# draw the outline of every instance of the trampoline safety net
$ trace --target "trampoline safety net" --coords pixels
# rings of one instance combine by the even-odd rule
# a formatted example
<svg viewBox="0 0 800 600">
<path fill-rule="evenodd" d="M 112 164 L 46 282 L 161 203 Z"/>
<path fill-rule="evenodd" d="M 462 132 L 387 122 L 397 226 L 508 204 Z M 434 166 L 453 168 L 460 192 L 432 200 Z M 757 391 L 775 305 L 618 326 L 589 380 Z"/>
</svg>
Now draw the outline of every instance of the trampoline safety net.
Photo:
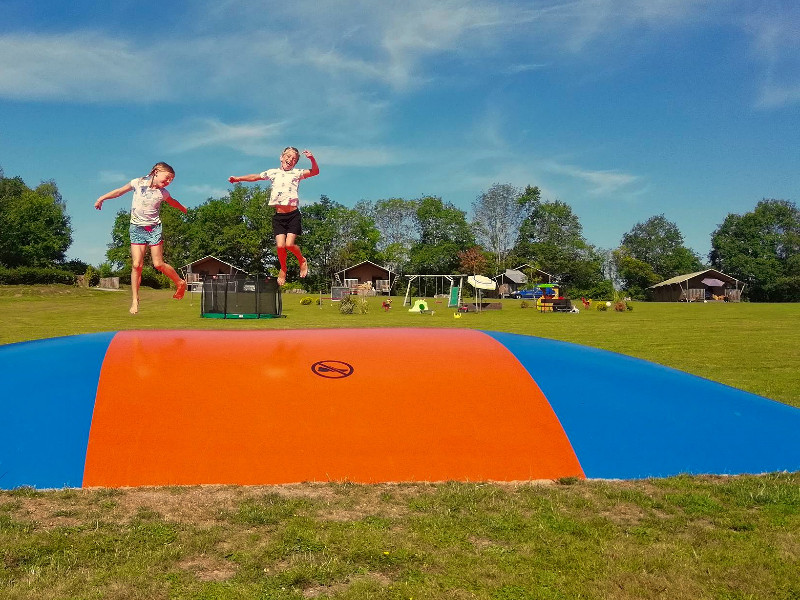
<svg viewBox="0 0 800 600">
<path fill-rule="evenodd" d="M 280 317 L 282 309 L 281 292 L 276 279 L 272 277 L 256 276 L 246 276 L 232 277 L 216 275 L 207 276 L 203 279 L 201 302 L 201 316 L 207 318 L 226 318 L 230 319 L 243 318 L 273 318 Z"/>
</svg>

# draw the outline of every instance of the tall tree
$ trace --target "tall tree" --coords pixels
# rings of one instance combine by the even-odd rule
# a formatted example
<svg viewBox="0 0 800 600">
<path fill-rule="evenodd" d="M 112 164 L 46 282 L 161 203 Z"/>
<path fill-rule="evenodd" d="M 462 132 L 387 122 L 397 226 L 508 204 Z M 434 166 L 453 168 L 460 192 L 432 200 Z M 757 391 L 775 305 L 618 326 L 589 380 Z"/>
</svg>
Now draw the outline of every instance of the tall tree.
<svg viewBox="0 0 800 600">
<path fill-rule="evenodd" d="M 376 226 L 380 233 L 380 240 L 378 246 L 383 265 L 396 272 L 400 271 L 409 259 L 410 249 L 417 237 L 417 229 L 415 219 L 415 214 L 417 207 L 416 201 L 397 198 L 377 200 L 374 205 L 373 214 Z"/>
<path fill-rule="evenodd" d="M 710 259 L 713 267 L 749 284 L 745 291 L 751 299 L 759 301 L 800 301 L 800 228 L 800 211 L 794 203 L 786 200 L 764 199 L 756 205 L 754 210 L 743 215 L 729 214 L 712 235 Z"/>
<path fill-rule="evenodd" d="M 459 262 L 457 254 L 461 250 L 475 245 L 475 239 L 471 228 L 466 219 L 466 213 L 450 203 L 446 203 L 437 197 L 427 197 L 418 201 L 415 217 L 416 225 L 420 235 L 419 240 L 411 247 L 409 270 L 415 274 L 452 274 L 458 270 Z"/>
<path fill-rule="evenodd" d="M 663 214 L 652 217 L 643 223 L 638 223 L 627 233 L 623 235 L 621 243 L 626 249 L 627 255 L 651 266 L 652 270 L 664 280 L 678 275 L 703 270 L 703 265 L 699 257 L 689 249 L 685 247 L 683 237 L 676 224 L 668 220 Z"/>
<path fill-rule="evenodd" d="M 473 222 L 478 242 L 482 244 L 484 248 L 493 254 L 496 270 L 504 270 L 507 266 L 506 259 L 518 236 L 520 227 L 526 215 L 525 201 L 520 200 L 522 194 L 519 189 L 509 184 L 501 184 L 495 183 L 472 203 Z"/>
<path fill-rule="evenodd" d="M 66 208 L 56 185 L 53 181 L 44 182 L 35 189 L 31 189 L 18 177 L 8 179 L 0 174 L 0 258 L 0 264 L 9 267 L 45 267 L 64 263 L 66 252 L 72 242 L 72 230 Z"/>
<path fill-rule="evenodd" d="M 663 280 L 663 278 L 654 272 L 651 265 L 630 255 L 628 250 L 624 245 L 612 251 L 612 259 L 617 277 L 624 290 L 634 299 L 646 299 L 647 295 L 646 291 L 648 287 Z"/>
<path fill-rule="evenodd" d="M 363 210 L 349 209 L 323 195 L 318 202 L 305 206 L 303 210 L 303 225 L 304 233 L 300 240 L 305 254 L 310 263 L 309 287 L 317 289 L 326 288 L 333 279 L 336 272 L 364 260 L 375 260 L 377 253 L 377 245 L 380 235 L 372 219 Z"/>
<path fill-rule="evenodd" d="M 520 227 L 520 232 L 512 254 L 518 262 L 526 262 L 537 265 L 542 270 L 552 275 L 562 284 L 575 290 L 589 293 L 603 281 L 603 255 L 584 239 L 581 223 L 569 205 L 559 200 L 553 201 L 542 201 L 538 188 L 528 186 L 520 198 L 526 209 L 527 215 Z"/>
</svg>

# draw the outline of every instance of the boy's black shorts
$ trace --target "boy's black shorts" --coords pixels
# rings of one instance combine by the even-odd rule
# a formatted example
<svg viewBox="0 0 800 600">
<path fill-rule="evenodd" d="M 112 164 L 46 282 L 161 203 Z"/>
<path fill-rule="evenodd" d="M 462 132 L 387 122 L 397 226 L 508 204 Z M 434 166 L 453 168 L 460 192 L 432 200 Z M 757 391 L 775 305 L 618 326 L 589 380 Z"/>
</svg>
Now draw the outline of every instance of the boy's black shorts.
<svg viewBox="0 0 800 600">
<path fill-rule="evenodd" d="M 301 213 L 298 209 L 288 213 L 283 213 L 275 212 L 272 218 L 272 222 L 274 235 L 284 235 L 290 233 L 297 235 L 302 235 L 302 230 Z"/>
</svg>

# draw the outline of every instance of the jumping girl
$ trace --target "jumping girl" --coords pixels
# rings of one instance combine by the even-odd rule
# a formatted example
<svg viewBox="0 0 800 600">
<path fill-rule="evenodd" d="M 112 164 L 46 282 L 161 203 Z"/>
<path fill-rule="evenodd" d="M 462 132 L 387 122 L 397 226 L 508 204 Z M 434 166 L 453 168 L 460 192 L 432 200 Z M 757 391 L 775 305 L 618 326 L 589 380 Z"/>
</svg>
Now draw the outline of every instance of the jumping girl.
<svg viewBox="0 0 800 600">
<path fill-rule="evenodd" d="M 162 225 L 160 215 L 161 203 L 165 202 L 186 214 L 187 209 L 171 196 L 165 188 L 171 183 L 175 175 L 173 168 L 166 163 L 160 162 L 155 165 L 147 176 L 132 180 L 127 185 L 111 191 L 97 199 L 94 205 L 99 211 L 106 200 L 119 197 L 128 192 L 133 190 L 130 225 L 130 233 L 132 264 L 131 280 L 132 302 L 129 313 L 134 314 L 138 312 L 141 277 L 146 251 L 149 245 L 153 266 L 172 280 L 177 288 L 173 298 L 182 299 L 186 289 L 186 281 L 181 278 L 172 266 L 164 262 L 163 251 Z"/>
</svg>

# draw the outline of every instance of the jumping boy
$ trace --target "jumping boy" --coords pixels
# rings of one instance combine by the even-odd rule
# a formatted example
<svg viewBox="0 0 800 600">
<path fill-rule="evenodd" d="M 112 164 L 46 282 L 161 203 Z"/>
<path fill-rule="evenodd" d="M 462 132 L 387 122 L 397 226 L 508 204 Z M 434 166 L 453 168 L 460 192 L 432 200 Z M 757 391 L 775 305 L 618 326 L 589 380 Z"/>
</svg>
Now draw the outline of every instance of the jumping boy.
<svg viewBox="0 0 800 600">
<path fill-rule="evenodd" d="M 272 220 L 280 269 L 277 281 L 280 286 L 285 285 L 287 274 L 287 250 L 296 255 L 300 268 L 300 277 L 306 277 L 308 273 L 308 264 L 295 240 L 302 232 L 301 214 L 299 208 L 298 186 L 301 180 L 319 174 L 319 168 L 313 154 L 308 150 L 302 150 L 311 163 L 311 169 L 299 169 L 295 168 L 300 156 L 296 147 L 286 147 L 280 157 L 280 168 L 269 169 L 261 173 L 229 177 L 229 183 L 252 182 L 267 180 L 271 182 L 271 191 L 269 205 L 276 207 Z"/>
</svg>

